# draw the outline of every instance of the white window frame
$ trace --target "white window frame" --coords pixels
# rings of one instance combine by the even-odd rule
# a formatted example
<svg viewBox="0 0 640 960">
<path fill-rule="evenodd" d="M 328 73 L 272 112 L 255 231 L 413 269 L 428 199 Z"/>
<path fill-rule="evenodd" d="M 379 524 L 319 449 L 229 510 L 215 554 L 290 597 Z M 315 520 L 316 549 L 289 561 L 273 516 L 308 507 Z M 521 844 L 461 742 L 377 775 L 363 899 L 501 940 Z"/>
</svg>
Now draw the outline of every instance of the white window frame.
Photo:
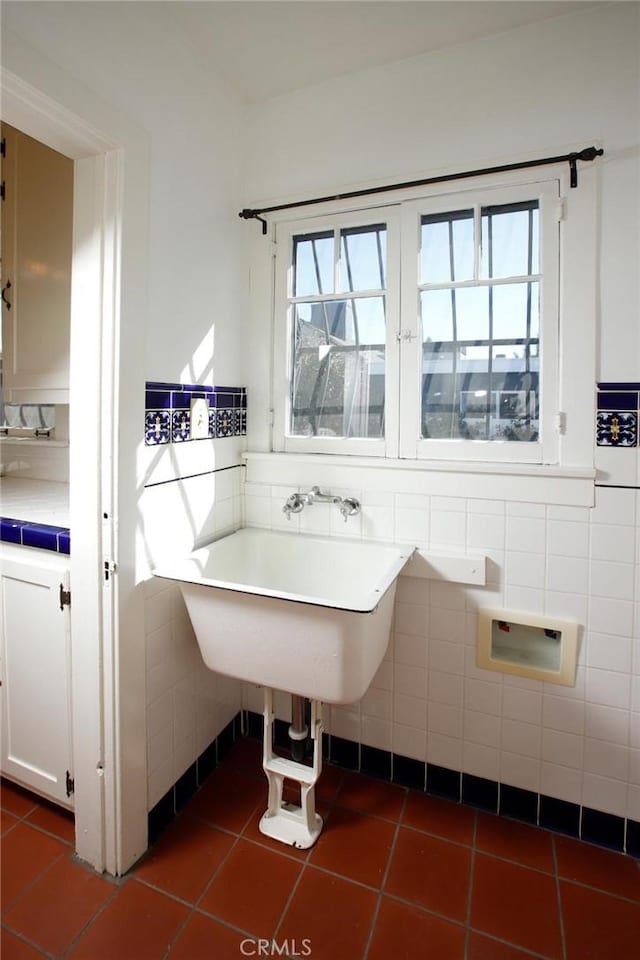
<svg viewBox="0 0 640 960">
<path fill-rule="evenodd" d="M 558 436 L 556 428 L 558 404 L 559 270 L 559 226 L 558 221 L 559 181 L 553 179 L 538 183 L 506 187 L 497 185 L 478 190 L 459 190 L 437 198 L 416 200 L 402 204 L 402 328 L 400 368 L 400 395 L 401 427 L 399 457 L 403 459 L 454 460 L 526 463 L 558 463 Z M 538 199 L 540 212 L 539 244 L 541 373 L 539 382 L 540 404 L 540 441 L 528 442 L 456 439 L 422 439 L 421 432 L 422 345 L 419 300 L 420 231 L 422 215 L 511 203 Z M 464 282 L 456 286 L 486 286 L 497 282 L 488 278 Z M 475 259 L 477 268 L 481 252 L 477 248 Z"/>
<path fill-rule="evenodd" d="M 307 211 L 283 210 L 271 214 L 270 233 L 277 242 L 266 244 L 258 235 L 252 240 L 254 261 L 251 301 L 257 342 L 272 348 L 273 376 L 268 379 L 265 365 L 255 365 L 255 391 L 270 405 L 270 428 L 254 421 L 251 437 L 255 449 L 309 455 L 317 464 L 322 453 L 350 454 L 341 463 L 356 466 L 376 463 L 366 441 L 360 450 L 348 449 L 349 444 L 338 440 L 333 450 L 316 438 L 300 438 L 294 443 L 285 442 L 284 401 L 288 394 L 288 353 L 282 301 L 283 268 L 285 283 L 291 252 L 285 241 L 287 235 L 320 229 L 320 224 L 347 213 L 346 223 L 357 224 L 359 214 L 372 221 L 389 220 L 392 208 L 408 201 L 427 201 L 446 196 L 448 204 L 459 193 L 515 186 L 526 186 L 531 197 L 542 183 L 556 181 L 560 186 L 555 219 L 559 225 L 559 273 L 558 396 L 555 412 L 547 399 L 547 412 L 557 438 L 557 458 L 534 464 L 510 459 L 469 461 L 462 445 L 448 447 L 449 461 L 430 456 L 426 459 L 402 459 L 388 432 L 385 454 L 387 467 L 417 469 L 457 478 L 469 473 L 531 478 L 580 477 L 588 483 L 594 476 L 593 420 L 595 364 L 597 241 L 597 200 L 600 173 L 596 165 L 580 165 L 578 189 L 570 189 L 568 166 L 564 162 L 536 170 L 516 171 L 424 187 L 400 189 L 374 206 L 375 197 L 330 201 L 317 207 L 318 215 L 309 220 Z M 389 339 L 388 361 L 390 375 L 394 349 L 399 347 Z M 500 485 L 506 495 L 511 492 L 518 499 L 517 488 Z M 521 448 L 526 444 L 497 445 L 501 450 Z M 268 315 L 271 320 L 271 335 L 266 334 Z M 336 456 L 322 462 L 338 465 Z M 467 494 L 471 496 L 475 488 L 472 483 Z M 272 305 L 266 314 L 265 301 Z M 553 487 L 546 492 L 553 499 Z M 387 412 L 388 426 L 393 417 Z"/>
<path fill-rule="evenodd" d="M 397 205 L 370 207 L 365 211 L 317 217 L 310 219 L 278 224 L 276 229 L 275 310 L 274 347 L 274 424 L 273 445 L 275 451 L 356 455 L 370 457 L 396 457 L 398 447 L 398 349 L 400 261 L 399 214 Z M 293 330 L 294 310 L 297 299 L 293 297 L 293 237 L 302 234 L 384 223 L 387 227 L 387 250 L 385 308 L 386 314 L 385 371 L 385 438 L 302 437 L 293 435 L 288 431 L 291 420 L 291 379 L 293 367 Z M 323 296 L 299 298 L 320 301 Z"/>
</svg>

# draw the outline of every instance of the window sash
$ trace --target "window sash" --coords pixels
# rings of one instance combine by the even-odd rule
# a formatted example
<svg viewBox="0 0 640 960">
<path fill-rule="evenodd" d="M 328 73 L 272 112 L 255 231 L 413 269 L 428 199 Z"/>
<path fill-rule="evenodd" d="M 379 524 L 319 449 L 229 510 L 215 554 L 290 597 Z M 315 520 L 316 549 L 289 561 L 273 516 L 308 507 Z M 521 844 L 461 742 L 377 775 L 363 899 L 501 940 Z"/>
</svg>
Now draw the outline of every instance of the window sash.
<svg viewBox="0 0 640 960">
<path fill-rule="evenodd" d="M 525 463 L 558 463 L 558 378 L 559 227 L 557 215 L 560 181 L 554 180 L 481 189 L 477 187 L 357 211 L 291 221 L 280 221 L 276 228 L 274 316 L 273 447 L 275 451 L 340 454 L 409 459 L 454 460 Z M 450 211 L 521 203 L 535 199 L 539 201 L 539 272 L 512 277 L 481 277 L 471 280 L 451 281 L 443 287 L 457 289 L 541 281 L 539 309 L 542 365 L 539 384 L 540 408 L 540 440 L 536 442 L 454 439 L 441 440 L 421 438 L 422 345 L 420 323 L 420 292 L 443 288 L 442 284 L 419 283 L 421 217 Z M 387 228 L 387 266 L 385 365 L 385 438 L 305 437 L 290 435 L 293 314 L 297 304 L 354 299 L 381 294 L 379 289 L 293 297 L 293 238 L 335 231 L 336 243 L 340 246 L 340 229 L 373 226 L 385 223 Z M 479 249 L 474 252 L 474 275 L 479 277 L 481 262 Z M 507 338 L 509 345 L 523 338 Z"/>
<path fill-rule="evenodd" d="M 380 457 L 393 457 L 397 455 L 398 441 L 398 347 L 396 332 L 398 327 L 400 254 L 398 209 L 395 205 L 358 212 L 278 224 L 276 235 L 274 360 L 274 416 L 273 447 L 275 451 L 344 454 Z M 385 336 L 384 437 L 362 437 L 300 436 L 292 433 L 295 315 L 297 307 L 301 304 L 364 300 L 368 297 L 384 297 L 386 315 Z M 386 289 L 355 290 L 339 289 L 352 284 L 337 283 L 341 252 L 341 230 L 345 229 L 355 234 L 385 223 L 387 235 L 386 264 Z M 333 293 L 294 296 L 294 246 L 296 239 L 312 234 L 320 235 L 333 232 L 335 237 Z M 347 355 L 357 350 L 358 344 L 332 345 L 332 352 Z M 298 347 L 298 356 L 306 349 Z"/>
<path fill-rule="evenodd" d="M 401 343 L 400 354 L 400 397 L 401 421 L 399 454 L 401 458 L 412 459 L 492 461 L 530 463 L 553 463 L 558 461 L 558 437 L 555 429 L 558 399 L 558 281 L 559 247 L 556 211 L 559 194 L 558 180 L 517 186 L 488 188 L 484 190 L 461 191 L 443 196 L 406 202 L 402 206 L 402 235 L 403 253 Z M 423 361 L 420 298 L 422 291 L 479 288 L 538 281 L 541 285 L 539 306 L 541 371 L 539 377 L 539 441 L 525 442 L 457 438 L 445 439 L 423 438 L 421 434 L 422 410 Z M 422 217 L 451 212 L 520 203 L 537 199 L 539 204 L 540 230 L 539 272 L 515 277 L 495 278 L 481 276 L 480 232 L 475 233 L 474 275 L 477 279 L 424 284 L 420 282 L 420 250 Z M 462 342 L 470 345 L 499 345 L 504 338 L 496 340 L 467 340 Z M 510 344 L 521 338 L 507 338 Z"/>
</svg>

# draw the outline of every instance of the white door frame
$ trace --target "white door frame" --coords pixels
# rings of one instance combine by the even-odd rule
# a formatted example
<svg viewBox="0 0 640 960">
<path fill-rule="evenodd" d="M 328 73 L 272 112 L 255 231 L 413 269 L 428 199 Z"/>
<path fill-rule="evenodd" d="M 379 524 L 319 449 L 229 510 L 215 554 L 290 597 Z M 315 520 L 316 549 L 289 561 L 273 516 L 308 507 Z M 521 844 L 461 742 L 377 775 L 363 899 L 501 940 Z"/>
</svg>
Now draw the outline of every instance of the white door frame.
<svg viewBox="0 0 640 960">
<path fill-rule="evenodd" d="M 75 160 L 70 371 L 70 442 L 71 592 L 72 707 L 74 795 L 77 855 L 98 870 L 118 874 L 129 865 L 122 847 L 117 671 L 118 612 L 117 577 L 104 578 L 104 564 L 116 560 L 117 441 L 120 244 L 122 209 L 123 149 L 71 112 L 4 68 L 0 68 L 3 120 Z"/>
</svg>

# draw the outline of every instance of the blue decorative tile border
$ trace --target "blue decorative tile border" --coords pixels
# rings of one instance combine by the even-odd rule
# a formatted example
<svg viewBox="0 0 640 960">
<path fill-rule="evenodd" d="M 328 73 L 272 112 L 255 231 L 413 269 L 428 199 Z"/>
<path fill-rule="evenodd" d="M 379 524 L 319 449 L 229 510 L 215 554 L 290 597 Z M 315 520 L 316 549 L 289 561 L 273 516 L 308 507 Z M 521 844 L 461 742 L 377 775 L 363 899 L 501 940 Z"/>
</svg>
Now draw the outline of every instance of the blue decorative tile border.
<svg viewBox="0 0 640 960">
<path fill-rule="evenodd" d="M 246 388 L 172 383 L 150 381 L 146 383 L 145 402 L 145 444 L 150 446 L 191 441 L 191 402 L 195 399 L 205 399 L 208 407 L 208 436 L 199 439 L 223 438 L 246 435 L 247 398 Z"/>
<path fill-rule="evenodd" d="M 70 532 L 68 528 L 57 526 L 42 524 L 5 517 L 0 517 L 0 541 L 15 544 L 43 549 L 69 555 L 70 551 Z"/>
<path fill-rule="evenodd" d="M 621 447 L 635 448 L 638 444 L 638 424 L 640 417 L 640 382 L 603 382 L 598 384 L 597 395 L 596 430 L 596 446 Z"/>
</svg>

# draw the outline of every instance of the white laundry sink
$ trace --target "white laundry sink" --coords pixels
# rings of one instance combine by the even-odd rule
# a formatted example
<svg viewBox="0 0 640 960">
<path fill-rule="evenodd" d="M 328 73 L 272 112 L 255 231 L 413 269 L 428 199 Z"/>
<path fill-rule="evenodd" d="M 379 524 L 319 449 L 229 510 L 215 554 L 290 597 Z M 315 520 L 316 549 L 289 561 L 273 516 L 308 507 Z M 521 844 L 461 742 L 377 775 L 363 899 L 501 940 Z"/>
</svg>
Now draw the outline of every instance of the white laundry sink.
<svg viewBox="0 0 640 960">
<path fill-rule="evenodd" d="M 408 547 L 246 528 L 194 551 L 185 558 L 160 564 L 154 575 L 178 580 L 205 664 L 212 670 L 256 684 L 331 703 L 348 703 L 361 699 L 384 657 L 389 638 L 397 578 L 414 549 Z"/>
</svg>

